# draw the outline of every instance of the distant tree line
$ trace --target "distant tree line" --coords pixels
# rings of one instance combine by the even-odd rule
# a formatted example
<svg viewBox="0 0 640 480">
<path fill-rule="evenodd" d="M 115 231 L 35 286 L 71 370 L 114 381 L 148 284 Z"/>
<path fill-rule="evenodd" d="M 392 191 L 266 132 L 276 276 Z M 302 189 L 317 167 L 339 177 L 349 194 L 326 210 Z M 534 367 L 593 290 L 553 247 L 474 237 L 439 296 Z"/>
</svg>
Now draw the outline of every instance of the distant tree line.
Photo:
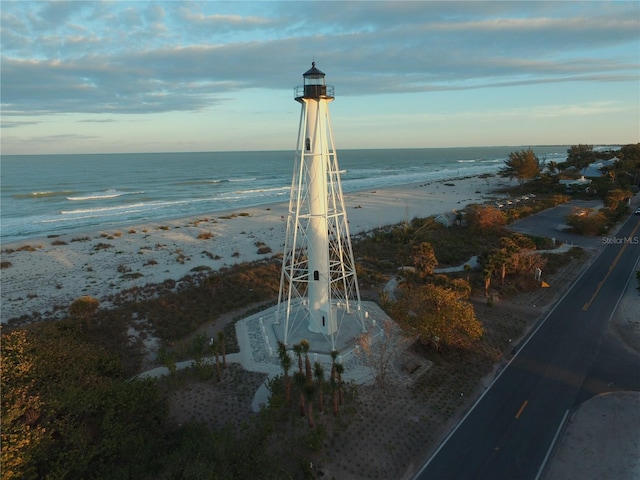
<svg viewBox="0 0 640 480">
<path fill-rule="evenodd" d="M 613 164 L 601 167 L 601 176 L 593 179 L 595 183 L 594 188 L 598 190 L 604 199 L 610 190 L 618 189 L 627 192 L 633 186 L 638 187 L 640 183 L 640 143 L 622 146 L 619 150 L 605 150 L 595 151 L 592 145 L 573 145 L 567 151 L 567 159 L 563 162 L 548 161 L 537 157 L 531 148 L 510 153 L 503 166 L 498 172 L 500 176 L 512 179 L 516 178 L 521 183 L 544 177 L 547 179 L 576 178 L 585 172 L 587 167 L 594 162 L 614 160 Z"/>
<path fill-rule="evenodd" d="M 510 153 L 503 166 L 498 172 L 500 176 L 518 180 L 522 188 L 525 184 L 529 190 L 541 193 L 568 193 L 601 199 L 606 207 L 600 210 L 588 209 L 577 209 L 568 216 L 566 221 L 573 231 L 580 234 L 595 235 L 606 233 L 608 227 L 628 213 L 627 203 L 630 197 L 639 191 L 640 183 L 640 144 L 623 145 L 619 150 L 606 149 L 595 151 L 592 145 L 572 145 L 567 151 L 567 159 L 563 162 L 556 162 L 538 158 L 531 148 Z M 597 176 L 589 178 L 590 182 L 583 185 L 572 185 L 570 189 L 560 184 L 560 179 L 576 179 L 585 174 L 587 167 L 595 162 L 613 160 L 612 164 L 602 166 Z M 478 211 L 469 211 L 471 217 L 478 216 Z M 485 211 L 482 215 L 486 220 L 489 216 Z"/>
</svg>

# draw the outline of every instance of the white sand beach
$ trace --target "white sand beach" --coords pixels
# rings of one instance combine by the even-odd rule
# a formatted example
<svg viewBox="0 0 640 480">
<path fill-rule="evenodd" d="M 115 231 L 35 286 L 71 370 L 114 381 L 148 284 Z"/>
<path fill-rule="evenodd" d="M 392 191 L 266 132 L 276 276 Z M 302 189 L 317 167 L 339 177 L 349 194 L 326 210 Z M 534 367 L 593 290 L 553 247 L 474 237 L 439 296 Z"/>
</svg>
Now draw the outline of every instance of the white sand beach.
<svg viewBox="0 0 640 480">
<path fill-rule="evenodd" d="M 51 312 L 55 309 L 62 315 L 74 299 L 87 295 L 100 299 L 126 289 L 162 282 L 168 279 L 178 280 L 197 267 L 208 267 L 214 270 L 235 264 L 269 257 L 283 251 L 287 204 L 273 204 L 223 214 L 219 213 L 156 223 L 80 234 L 74 233 L 2 245 L 1 292 L 2 296 L 1 319 L 3 323 L 26 314 Z M 453 219 L 456 211 L 471 203 L 483 203 L 497 197 L 496 188 L 510 184 L 509 180 L 495 176 L 461 178 L 353 193 L 345 196 L 351 236 L 418 217 L 444 214 Z M 272 250 L 262 254 L 257 251 L 262 244 Z"/>
</svg>

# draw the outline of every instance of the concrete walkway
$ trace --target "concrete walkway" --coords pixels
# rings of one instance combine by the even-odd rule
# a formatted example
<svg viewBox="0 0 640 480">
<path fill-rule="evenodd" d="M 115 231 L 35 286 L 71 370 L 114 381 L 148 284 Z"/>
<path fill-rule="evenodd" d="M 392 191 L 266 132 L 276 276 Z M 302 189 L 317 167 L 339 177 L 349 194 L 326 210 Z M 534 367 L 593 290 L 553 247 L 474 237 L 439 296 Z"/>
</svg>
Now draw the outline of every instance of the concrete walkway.
<svg viewBox="0 0 640 480">
<path fill-rule="evenodd" d="M 270 394 L 267 385 L 267 380 L 283 373 L 277 353 L 277 338 L 272 323 L 273 311 L 276 307 L 271 308 L 236 322 L 236 331 L 240 352 L 226 355 L 226 362 L 231 363 L 240 363 L 245 370 L 254 372 L 265 373 L 268 377 L 255 393 L 252 403 L 253 412 L 257 412 L 267 404 Z M 358 348 L 354 342 L 350 342 L 351 346 L 345 349 L 341 349 L 337 361 L 346 367 L 342 378 L 347 382 L 353 381 L 357 384 L 365 384 L 374 382 L 373 373 L 369 367 L 365 365 L 364 360 L 358 353 Z M 368 324 L 381 325 L 387 316 L 374 302 L 361 302 L 363 307 L 368 312 Z M 323 365 L 325 372 L 331 372 L 332 359 L 328 353 L 315 353 L 313 342 L 309 355 L 312 363 L 318 362 Z M 157 378 L 170 375 L 168 367 L 161 366 L 141 373 L 133 378 Z M 193 359 L 176 363 L 176 370 L 182 370 L 194 366 Z M 203 359 L 203 363 L 209 365 L 215 365 L 215 357 L 208 357 Z M 294 370 L 296 361 L 290 348 L 289 353 L 293 360 Z M 320 347 L 316 345 L 316 351 L 323 351 Z"/>
</svg>

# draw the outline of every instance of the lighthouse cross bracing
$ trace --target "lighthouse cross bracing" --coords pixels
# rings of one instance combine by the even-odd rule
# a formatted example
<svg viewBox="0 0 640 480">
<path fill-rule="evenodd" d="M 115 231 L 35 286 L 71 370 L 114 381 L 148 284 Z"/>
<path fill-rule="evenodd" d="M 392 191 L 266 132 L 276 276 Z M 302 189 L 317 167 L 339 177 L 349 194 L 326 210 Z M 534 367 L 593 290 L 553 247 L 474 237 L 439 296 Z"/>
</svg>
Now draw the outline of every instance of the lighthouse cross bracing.
<svg viewBox="0 0 640 480">
<path fill-rule="evenodd" d="M 333 87 L 324 85 L 324 74 L 315 68 L 315 62 L 311 69 L 304 74 L 305 84 L 295 90 L 296 100 L 302 104 L 290 196 L 276 322 L 284 321 L 284 344 L 288 344 L 289 338 L 301 328 L 306 327 L 310 332 L 323 334 L 333 350 L 344 322 L 356 322 L 362 331 L 366 330 L 364 321 L 350 236 L 328 106 L 333 99 Z"/>
</svg>

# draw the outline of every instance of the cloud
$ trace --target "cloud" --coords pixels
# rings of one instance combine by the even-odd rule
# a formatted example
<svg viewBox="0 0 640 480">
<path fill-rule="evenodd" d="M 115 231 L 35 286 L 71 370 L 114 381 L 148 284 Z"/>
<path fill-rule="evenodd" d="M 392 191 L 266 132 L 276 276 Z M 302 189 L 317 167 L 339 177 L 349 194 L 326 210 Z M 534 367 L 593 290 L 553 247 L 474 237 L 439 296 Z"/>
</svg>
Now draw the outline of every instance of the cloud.
<svg viewBox="0 0 640 480">
<path fill-rule="evenodd" d="M 78 120 L 78 123 L 112 123 L 116 121 L 112 119 L 81 119 L 83 120 Z"/>
<path fill-rule="evenodd" d="M 90 7 L 90 2 L 74 1 L 57 1 L 55 2 L 46 2 L 42 4 L 42 8 L 37 12 L 34 18 L 34 22 L 41 28 L 49 27 L 66 23 L 73 15 L 89 7 Z"/>
<path fill-rule="evenodd" d="M 41 122 L 35 121 L 29 121 L 11 120 L 7 120 L 3 119 L 0 123 L 0 128 L 13 128 L 30 125 L 36 125 L 40 123 Z"/>
<path fill-rule="evenodd" d="M 253 29 L 257 27 L 267 26 L 273 22 L 269 19 L 264 17 L 252 16 L 245 16 L 234 14 L 211 14 L 207 15 L 199 12 L 195 13 L 186 7 L 182 7 L 179 11 L 180 17 L 192 27 L 211 29 L 209 28 L 246 29 Z"/>
<path fill-rule="evenodd" d="M 2 90 L 3 116 L 33 113 L 149 113 L 202 110 L 216 107 L 241 89 L 290 89 L 313 58 L 328 75 L 328 83 L 340 84 L 340 95 L 437 91 L 571 82 L 621 82 L 638 80 L 638 4 L 553 3 L 553 8 L 546 2 L 375 2 L 195 3 L 169 2 L 165 3 L 22 2 L 2 4 Z"/>
</svg>

